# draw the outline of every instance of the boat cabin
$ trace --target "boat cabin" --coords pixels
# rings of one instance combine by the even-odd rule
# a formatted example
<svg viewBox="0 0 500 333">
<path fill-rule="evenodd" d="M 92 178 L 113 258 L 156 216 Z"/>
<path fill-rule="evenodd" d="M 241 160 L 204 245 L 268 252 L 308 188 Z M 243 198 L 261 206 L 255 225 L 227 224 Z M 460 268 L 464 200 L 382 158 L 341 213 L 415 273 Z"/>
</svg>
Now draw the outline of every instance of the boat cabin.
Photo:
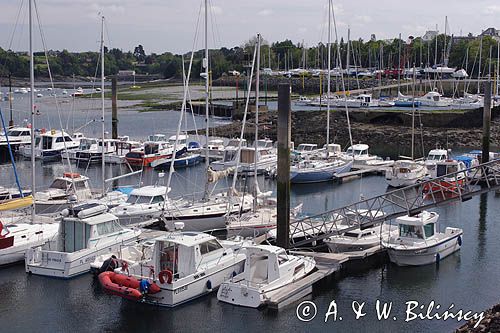
<svg viewBox="0 0 500 333">
<path fill-rule="evenodd" d="M 126 202 L 129 204 L 152 204 L 163 203 L 166 199 L 167 194 L 167 190 L 165 186 L 146 186 L 132 190 Z"/>
<path fill-rule="evenodd" d="M 89 184 L 89 178 L 81 175 L 77 173 L 64 173 L 62 177 L 57 177 L 52 183 L 49 187 L 49 191 L 52 192 L 51 190 L 62 190 L 61 195 L 65 196 L 68 194 L 75 194 L 79 199 L 88 198 L 92 196 Z M 58 199 L 55 197 L 51 196 L 51 199 Z"/>
<path fill-rule="evenodd" d="M 329 154 L 338 155 L 341 153 L 341 146 L 338 144 L 333 144 L 331 143 L 324 146 Z"/>
<path fill-rule="evenodd" d="M 79 145 L 78 150 L 82 151 L 87 150 L 89 150 L 95 148 L 97 145 L 97 141 L 96 139 L 88 138 L 82 138 Z"/>
<path fill-rule="evenodd" d="M 148 137 L 146 141 L 151 142 L 166 142 L 166 136 L 163 134 L 155 134 L 148 136 Z"/>
<path fill-rule="evenodd" d="M 456 173 L 460 171 L 465 171 L 466 169 L 464 162 L 455 160 L 444 160 L 446 161 L 441 161 L 436 164 L 436 177 L 439 177 L 447 175 L 447 174 Z M 457 176 L 457 178 L 463 178 L 465 177 L 465 173 L 462 175 L 460 172 Z"/>
<path fill-rule="evenodd" d="M 366 94 L 361 94 L 355 97 L 356 102 L 357 101 L 360 101 L 362 104 L 363 106 L 363 103 L 370 104 L 372 101 L 372 95 Z"/>
<path fill-rule="evenodd" d="M 399 233 L 399 238 L 412 239 L 417 241 L 424 240 L 428 239 L 434 236 L 437 232 L 437 228 L 436 226 L 439 215 L 437 213 L 425 211 L 415 216 L 407 216 L 399 217 L 395 220 L 398 225 Z"/>
<path fill-rule="evenodd" d="M 260 148 L 273 148 L 273 141 L 269 139 L 259 139 L 261 140 L 257 140 L 257 147 Z"/>
<path fill-rule="evenodd" d="M 186 145 L 187 144 L 188 136 L 182 134 L 178 136 L 177 143 L 178 147 L 181 146 L 181 147 Z M 174 145 L 176 141 L 176 137 L 175 135 L 170 137 L 168 142 L 169 142 L 170 145 L 174 146 Z"/>
<path fill-rule="evenodd" d="M 239 140 L 241 139 L 238 138 L 233 138 L 235 139 L 230 139 L 227 144 L 226 147 L 231 147 L 238 148 L 241 140 L 241 147 L 247 147 L 247 143 L 246 139 Z"/>
<path fill-rule="evenodd" d="M 289 258 L 285 250 L 279 247 L 268 245 L 260 245 L 258 246 L 246 246 L 243 250 L 246 256 L 246 258 L 243 275 L 245 281 L 247 281 L 251 284 L 268 284 L 280 278 L 280 266 L 287 262 Z M 295 270 L 303 268 L 303 264 L 302 267 L 296 267 Z"/>
<path fill-rule="evenodd" d="M 42 132 L 40 136 L 41 140 L 39 148 L 43 150 L 62 150 L 66 148 L 70 149 L 72 148 L 76 148 L 79 146 L 79 142 L 70 137 L 67 133 L 57 130 L 52 130 L 49 132 Z"/>
<path fill-rule="evenodd" d="M 346 152 L 348 154 L 346 155 L 357 157 L 366 156 L 370 155 L 368 153 L 369 146 L 366 144 L 356 144 L 354 145 L 349 147 Z"/>
<path fill-rule="evenodd" d="M 172 272 L 173 280 L 181 279 L 197 272 L 201 270 L 205 270 L 207 264 L 221 258 L 225 252 L 224 248 L 215 237 L 204 233 L 190 232 L 175 232 L 155 239 L 155 245 L 153 257 L 153 265 L 158 272 L 168 270 Z"/>
<path fill-rule="evenodd" d="M 448 151 L 444 149 L 432 149 L 434 150 L 430 150 L 428 156 L 426 160 L 429 161 L 440 161 L 448 159 Z"/>
<path fill-rule="evenodd" d="M 429 92 L 423 96 L 424 99 L 432 101 L 439 102 L 442 96 L 441 94 L 435 91 L 430 91 L 432 92 Z"/>
<path fill-rule="evenodd" d="M 116 236 L 128 231 L 120 225 L 117 217 L 107 212 L 107 206 L 96 203 L 89 203 L 66 209 L 62 213 L 63 217 L 59 227 L 59 237 L 57 243 L 57 247 L 59 252 L 71 253 L 85 249 L 96 247 L 102 238 Z"/>
<path fill-rule="evenodd" d="M 303 144 L 299 144 L 296 150 L 297 153 L 308 153 L 317 150 L 318 148 L 317 144 L 309 144 L 305 143 Z"/>
<path fill-rule="evenodd" d="M 7 135 L 10 141 L 14 143 L 21 142 L 30 142 L 31 138 L 31 128 L 15 127 L 13 128 L 12 128 L 7 131 Z M 5 137 L 2 132 L 2 135 L 0 135 L 0 141 L 6 141 L 6 137 Z"/>
</svg>

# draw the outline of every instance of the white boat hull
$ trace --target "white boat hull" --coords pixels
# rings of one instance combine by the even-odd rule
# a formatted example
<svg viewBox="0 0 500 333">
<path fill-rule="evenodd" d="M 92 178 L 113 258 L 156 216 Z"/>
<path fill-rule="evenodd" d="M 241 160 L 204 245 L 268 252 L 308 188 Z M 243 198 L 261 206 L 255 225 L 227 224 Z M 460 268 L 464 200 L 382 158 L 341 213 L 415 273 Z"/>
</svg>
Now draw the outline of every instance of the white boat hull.
<svg viewBox="0 0 500 333">
<path fill-rule="evenodd" d="M 436 245 L 420 249 L 400 249 L 388 248 L 388 253 L 391 261 L 399 266 L 418 266 L 432 264 L 438 262 L 461 248 L 461 241 L 462 233 L 458 233 L 457 235 L 442 241 Z"/>
</svg>

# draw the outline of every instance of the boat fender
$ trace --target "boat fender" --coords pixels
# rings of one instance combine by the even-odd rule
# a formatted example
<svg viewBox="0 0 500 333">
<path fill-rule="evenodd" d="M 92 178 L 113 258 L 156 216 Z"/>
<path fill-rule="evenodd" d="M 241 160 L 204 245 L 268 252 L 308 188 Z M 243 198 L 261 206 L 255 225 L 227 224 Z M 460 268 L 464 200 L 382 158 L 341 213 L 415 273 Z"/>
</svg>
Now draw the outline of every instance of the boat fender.
<svg viewBox="0 0 500 333">
<path fill-rule="evenodd" d="M 165 283 L 170 284 L 172 283 L 173 275 L 172 271 L 171 271 L 167 269 L 162 271 L 161 271 L 158 276 L 160 283 L 165 284 Z"/>
<path fill-rule="evenodd" d="M 149 291 L 150 283 L 145 279 L 141 279 L 139 283 L 139 291 L 144 294 L 148 293 Z"/>
<path fill-rule="evenodd" d="M 207 288 L 210 292 L 212 289 L 212 284 L 210 280 L 207 280 L 206 285 Z"/>
<path fill-rule="evenodd" d="M 440 260 L 440 255 L 438 252 L 436 255 L 436 264 L 439 264 Z"/>
<path fill-rule="evenodd" d="M 462 239 L 460 235 L 457 239 L 457 242 L 459 246 L 462 246 Z"/>
</svg>

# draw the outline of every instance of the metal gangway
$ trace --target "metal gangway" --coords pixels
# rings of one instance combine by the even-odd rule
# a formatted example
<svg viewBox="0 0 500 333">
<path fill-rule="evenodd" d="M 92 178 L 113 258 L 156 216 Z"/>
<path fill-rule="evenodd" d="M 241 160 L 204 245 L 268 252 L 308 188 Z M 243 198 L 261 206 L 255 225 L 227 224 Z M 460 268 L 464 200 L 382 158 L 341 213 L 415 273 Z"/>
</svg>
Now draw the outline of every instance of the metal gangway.
<svg viewBox="0 0 500 333">
<path fill-rule="evenodd" d="M 295 248 L 316 242 L 327 237 L 359 228 L 364 229 L 404 215 L 414 216 L 426 209 L 447 204 L 454 201 L 466 201 L 479 194 L 495 190 L 500 188 L 500 158 L 462 171 L 455 172 L 410 186 L 398 189 L 339 208 L 299 220 L 290 223 L 290 247 Z"/>
</svg>

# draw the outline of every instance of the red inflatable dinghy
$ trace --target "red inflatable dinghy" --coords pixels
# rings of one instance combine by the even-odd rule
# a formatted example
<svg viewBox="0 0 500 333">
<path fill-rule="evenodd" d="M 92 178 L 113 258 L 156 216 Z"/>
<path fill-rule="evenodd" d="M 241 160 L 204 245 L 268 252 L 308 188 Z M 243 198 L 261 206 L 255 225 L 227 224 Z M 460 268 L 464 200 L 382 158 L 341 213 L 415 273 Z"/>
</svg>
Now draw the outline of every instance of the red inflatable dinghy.
<svg viewBox="0 0 500 333">
<path fill-rule="evenodd" d="M 111 271 L 107 271 L 99 274 L 99 281 L 103 289 L 108 293 L 132 300 L 138 300 L 142 299 L 143 295 L 141 291 L 141 281 L 135 278 L 120 274 Z M 161 290 L 159 286 L 154 283 L 148 283 L 147 294 L 153 294 L 157 293 Z"/>
</svg>

